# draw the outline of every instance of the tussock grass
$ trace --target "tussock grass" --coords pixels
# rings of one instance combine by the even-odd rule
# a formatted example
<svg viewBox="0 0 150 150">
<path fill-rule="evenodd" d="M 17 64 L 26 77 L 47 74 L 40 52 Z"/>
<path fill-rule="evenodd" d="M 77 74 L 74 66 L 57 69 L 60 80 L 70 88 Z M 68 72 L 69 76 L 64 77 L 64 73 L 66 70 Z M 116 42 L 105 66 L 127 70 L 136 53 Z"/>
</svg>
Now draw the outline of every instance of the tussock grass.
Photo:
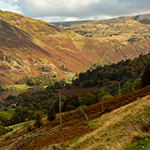
<svg viewBox="0 0 150 150">
<path fill-rule="evenodd" d="M 148 133 L 150 125 L 150 97 L 146 95 L 146 97 L 115 110 L 109 113 L 102 115 L 101 117 L 90 122 L 90 126 L 91 125 L 98 128 L 94 131 L 95 132 L 90 133 L 85 136 L 81 138 L 68 149 L 71 150 L 121 150 L 129 144 L 139 139 L 141 139 L 145 137 L 150 137 L 150 133 Z"/>
</svg>

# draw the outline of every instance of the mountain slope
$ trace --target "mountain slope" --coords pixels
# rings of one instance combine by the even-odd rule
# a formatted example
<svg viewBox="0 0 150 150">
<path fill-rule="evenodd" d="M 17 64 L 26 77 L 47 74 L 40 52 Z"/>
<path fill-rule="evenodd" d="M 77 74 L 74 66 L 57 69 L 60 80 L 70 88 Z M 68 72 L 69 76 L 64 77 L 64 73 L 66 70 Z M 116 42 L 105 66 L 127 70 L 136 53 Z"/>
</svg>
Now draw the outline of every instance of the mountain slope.
<svg viewBox="0 0 150 150">
<path fill-rule="evenodd" d="M 131 16 L 124 16 L 116 18 L 101 20 L 92 20 L 78 21 L 74 21 L 58 22 L 53 22 L 51 23 L 59 27 L 71 27 L 83 24 L 92 24 L 90 25 L 103 24 L 118 23 L 130 20 L 150 20 L 150 14 L 139 14 L 141 15 Z"/>
<path fill-rule="evenodd" d="M 149 37 L 143 37 L 139 40 L 131 42 L 126 42 L 127 38 L 125 39 L 110 39 L 88 38 L 77 34 L 72 31 L 68 31 L 57 27 L 52 24 L 26 17 L 16 13 L 6 12 L 0 11 L 0 51 L 0 84 L 6 85 L 11 84 L 23 77 L 28 76 L 34 76 L 42 74 L 48 74 L 52 76 L 54 75 L 59 78 L 68 77 L 67 73 L 69 70 L 71 74 L 78 72 L 85 71 L 90 68 L 92 64 L 97 63 L 102 65 L 117 62 L 123 59 L 127 59 L 128 58 L 132 59 L 139 56 L 139 54 L 146 54 L 149 52 L 150 42 Z M 64 68 L 68 68 L 65 71 Z"/>
</svg>

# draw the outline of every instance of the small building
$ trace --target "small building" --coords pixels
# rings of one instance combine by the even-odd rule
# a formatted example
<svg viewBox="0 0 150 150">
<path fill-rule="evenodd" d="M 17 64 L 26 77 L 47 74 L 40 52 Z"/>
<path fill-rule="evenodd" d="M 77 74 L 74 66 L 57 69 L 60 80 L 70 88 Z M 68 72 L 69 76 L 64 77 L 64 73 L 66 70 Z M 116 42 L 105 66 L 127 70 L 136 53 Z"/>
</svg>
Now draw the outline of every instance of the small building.
<svg viewBox="0 0 150 150">
<path fill-rule="evenodd" d="M 16 108 L 17 105 L 14 103 L 12 105 L 11 103 L 11 108 Z"/>
</svg>

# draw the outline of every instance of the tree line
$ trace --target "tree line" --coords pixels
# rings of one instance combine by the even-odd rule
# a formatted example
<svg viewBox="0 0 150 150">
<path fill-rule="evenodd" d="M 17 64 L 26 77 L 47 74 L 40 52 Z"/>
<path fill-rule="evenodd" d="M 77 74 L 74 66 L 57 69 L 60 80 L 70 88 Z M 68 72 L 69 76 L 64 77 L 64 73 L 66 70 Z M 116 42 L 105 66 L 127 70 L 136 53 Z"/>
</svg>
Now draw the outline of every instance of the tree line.
<svg viewBox="0 0 150 150">
<path fill-rule="evenodd" d="M 120 81 L 120 85 L 122 89 L 124 85 L 127 81 L 128 82 L 134 83 L 137 79 L 142 77 L 143 73 L 144 72 L 147 65 L 150 64 L 150 53 L 146 55 L 141 55 L 133 60 L 129 59 L 125 60 L 125 61 L 123 60 L 115 64 L 114 63 L 110 65 L 98 66 L 95 69 L 91 70 L 90 69 L 83 73 L 84 72 L 79 73 L 78 78 L 74 79 L 73 81 L 73 85 L 77 86 L 81 85 L 86 88 L 87 87 L 99 86 L 99 87 L 103 88 L 107 91 L 112 95 L 116 95 L 118 91 L 118 84 Z"/>
</svg>

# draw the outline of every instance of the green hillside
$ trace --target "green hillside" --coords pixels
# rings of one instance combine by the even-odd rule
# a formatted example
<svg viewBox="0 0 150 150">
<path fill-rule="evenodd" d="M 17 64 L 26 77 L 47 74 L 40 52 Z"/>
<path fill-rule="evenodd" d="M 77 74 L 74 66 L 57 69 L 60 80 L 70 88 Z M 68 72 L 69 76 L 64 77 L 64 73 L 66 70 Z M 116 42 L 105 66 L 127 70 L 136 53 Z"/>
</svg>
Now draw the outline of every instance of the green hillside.
<svg viewBox="0 0 150 150">
<path fill-rule="evenodd" d="M 13 108 L 9 108 L 6 110 L 3 109 L 5 108 L 0 108 L 0 116 L 4 116 L 8 119 L 12 118 L 11 117 L 14 113 L 15 109 Z"/>
</svg>

